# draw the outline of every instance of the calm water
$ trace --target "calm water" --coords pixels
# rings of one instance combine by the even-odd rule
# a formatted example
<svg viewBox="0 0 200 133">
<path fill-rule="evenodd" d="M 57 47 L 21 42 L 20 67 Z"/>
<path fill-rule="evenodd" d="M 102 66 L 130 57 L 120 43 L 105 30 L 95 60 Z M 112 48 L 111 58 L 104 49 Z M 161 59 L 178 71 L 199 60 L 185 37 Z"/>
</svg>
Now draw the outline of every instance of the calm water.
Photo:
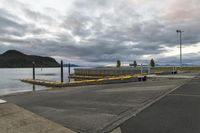
<svg viewBox="0 0 200 133">
<path fill-rule="evenodd" d="M 19 79 L 28 78 L 32 78 L 32 69 L 30 68 L 16 68 L 12 69 L 0 69 L 0 95 L 4 95 L 13 93 L 29 91 L 32 91 L 33 87 L 31 84 L 24 83 L 19 80 Z M 60 81 L 60 68 L 36 68 L 36 79 L 42 79 L 51 80 Z M 64 68 L 64 80 L 67 81 L 68 81 L 68 67 Z M 47 89 L 46 87 L 38 86 L 36 86 L 35 89 L 38 90 Z M 71 68 L 71 73 L 73 73 L 74 68 Z"/>
</svg>

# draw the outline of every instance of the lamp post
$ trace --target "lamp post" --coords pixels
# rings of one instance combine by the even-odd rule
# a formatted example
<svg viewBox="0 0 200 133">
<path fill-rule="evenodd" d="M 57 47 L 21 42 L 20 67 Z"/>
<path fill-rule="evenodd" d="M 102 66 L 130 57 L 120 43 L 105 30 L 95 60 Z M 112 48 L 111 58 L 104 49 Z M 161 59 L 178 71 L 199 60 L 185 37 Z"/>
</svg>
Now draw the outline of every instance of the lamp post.
<svg viewBox="0 0 200 133">
<path fill-rule="evenodd" d="M 179 30 L 175 31 L 180 34 L 180 67 L 182 67 L 182 33 L 185 31 Z"/>
</svg>

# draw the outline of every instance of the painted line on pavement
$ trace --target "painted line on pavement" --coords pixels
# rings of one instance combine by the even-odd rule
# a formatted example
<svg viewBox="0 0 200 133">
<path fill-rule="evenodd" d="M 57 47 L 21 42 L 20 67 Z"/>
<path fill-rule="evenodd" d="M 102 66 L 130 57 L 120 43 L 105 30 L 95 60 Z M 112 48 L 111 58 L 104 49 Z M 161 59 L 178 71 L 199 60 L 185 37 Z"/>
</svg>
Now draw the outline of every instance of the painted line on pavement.
<svg viewBox="0 0 200 133">
<path fill-rule="evenodd" d="M 117 128 L 110 133 L 122 133 L 121 130 L 121 128 L 119 127 Z"/>
<path fill-rule="evenodd" d="M 6 103 L 7 101 L 0 99 L 0 104 Z"/>
</svg>

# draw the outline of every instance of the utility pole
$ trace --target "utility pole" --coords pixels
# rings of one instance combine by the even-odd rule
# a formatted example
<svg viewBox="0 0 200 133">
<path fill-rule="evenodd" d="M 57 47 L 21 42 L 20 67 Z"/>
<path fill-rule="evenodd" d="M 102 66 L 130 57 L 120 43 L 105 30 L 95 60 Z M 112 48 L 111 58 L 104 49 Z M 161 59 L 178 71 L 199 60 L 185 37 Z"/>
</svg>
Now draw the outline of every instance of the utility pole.
<svg viewBox="0 0 200 133">
<path fill-rule="evenodd" d="M 185 31 L 179 30 L 175 31 L 180 34 L 180 67 L 182 67 L 182 33 Z"/>
</svg>

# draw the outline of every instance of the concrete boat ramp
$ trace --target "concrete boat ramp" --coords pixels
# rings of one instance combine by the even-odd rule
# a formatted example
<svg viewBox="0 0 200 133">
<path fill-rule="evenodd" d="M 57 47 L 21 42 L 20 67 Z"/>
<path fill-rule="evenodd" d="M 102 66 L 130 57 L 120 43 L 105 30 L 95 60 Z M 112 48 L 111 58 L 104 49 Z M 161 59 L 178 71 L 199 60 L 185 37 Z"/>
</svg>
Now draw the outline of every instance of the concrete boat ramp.
<svg viewBox="0 0 200 133">
<path fill-rule="evenodd" d="M 4 101 L 3 105 L 1 102 L 0 107 L 0 133 L 76 133 L 71 130 L 47 119 L 31 112 L 16 105 L 11 103 L 5 103 Z"/>
<path fill-rule="evenodd" d="M 132 82 L 117 84 L 107 84 L 86 86 L 68 87 L 59 88 L 48 90 L 29 92 L 21 94 L 9 95 L 0 97 L 0 99 L 6 100 L 8 102 L 0 105 L 0 116 L 0 123 L 1 129 L 1 133 L 12 133 L 15 131 L 22 133 L 32 132 L 37 133 L 47 133 L 52 132 L 57 133 L 61 132 L 63 133 L 68 132 L 89 133 L 120 132 L 120 129 L 115 129 L 127 120 L 135 116 L 143 110 L 162 98 L 183 84 L 189 81 L 189 79 L 167 79 L 159 78 L 146 81 L 147 82 Z M 22 126 L 22 128 L 18 127 Z"/>
</svg>

